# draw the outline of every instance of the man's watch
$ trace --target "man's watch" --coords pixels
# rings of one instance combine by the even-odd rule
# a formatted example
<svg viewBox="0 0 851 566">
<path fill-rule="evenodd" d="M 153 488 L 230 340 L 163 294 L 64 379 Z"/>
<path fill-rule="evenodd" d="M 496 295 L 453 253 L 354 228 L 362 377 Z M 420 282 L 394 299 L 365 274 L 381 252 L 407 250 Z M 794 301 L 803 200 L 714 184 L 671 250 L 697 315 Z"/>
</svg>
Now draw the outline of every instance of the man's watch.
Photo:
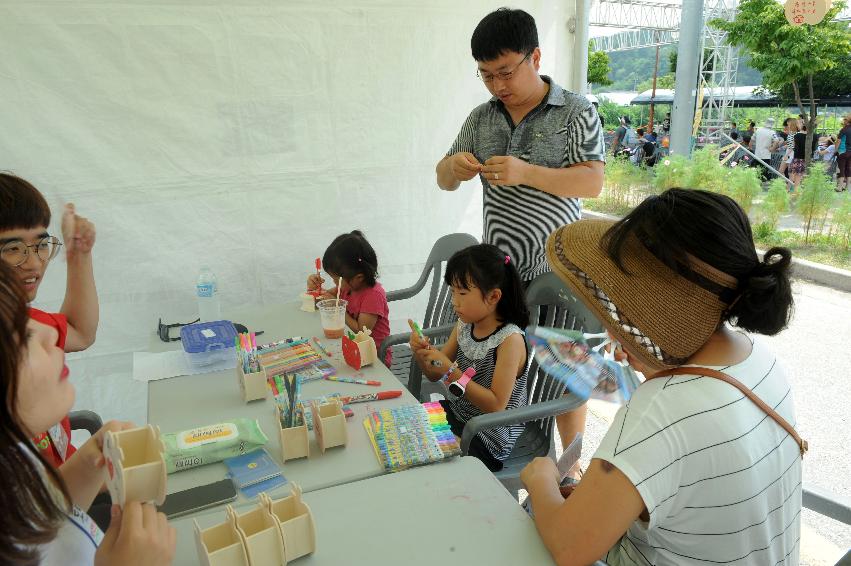
<svg viewBox="0 0 851 566">
<path fill-rule="evenodd" d="M 449 384 L 448 387 L 449 392 L 458 397 L 464 396 L 466 387 L 469 382 L 475 375 L 476 371 L 474 367 L 470 367 L 464 371 L 461 377 L 457 380 Z"/>
</svg>

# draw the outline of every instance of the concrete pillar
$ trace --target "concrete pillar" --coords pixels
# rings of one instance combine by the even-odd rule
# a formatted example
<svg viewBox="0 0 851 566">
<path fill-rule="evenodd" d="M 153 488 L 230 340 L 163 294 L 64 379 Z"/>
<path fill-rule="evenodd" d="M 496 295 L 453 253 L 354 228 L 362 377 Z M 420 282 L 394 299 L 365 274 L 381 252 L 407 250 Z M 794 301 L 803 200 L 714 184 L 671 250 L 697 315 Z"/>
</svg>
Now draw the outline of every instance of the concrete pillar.
<svg viewBox="0 0 851 566">
<path fill-rule="evenodd" d="M 683 0 L 682 4 L 675 86 L 675 92 L 671 120 L 671 135 L 670 152 L 688 156 L 691 150 L 692 131 L 694 122 L 700 60 L 700 47 L 703 28 L 703 0 Z"/>
<path fill-rule="evenodd" d="M 575 8 L 576 12 L 575 19 L 574 44 L 574 62 L 571 82 L 568 88 L 574 92 L 581 94 L 587 93 L 587 83 L 588 61 L 589 56 L 588 45 L 590 33 L 590 7 L 591 0 L 575 0 Z"/>
<path fill-rule="evenodd" d="M 543 3 L 538 12 L 534 14 L 538 28 L 539 37 L 544 58 L 541 72 L 551 76 L 555 82 L 568 90 L 572 90 L 574 67 L 577 62 L 574 44 L 573 22 L 575 22 L 576 8 L 575 4 L 577 0 L 558 0 Z"/>
</svg>

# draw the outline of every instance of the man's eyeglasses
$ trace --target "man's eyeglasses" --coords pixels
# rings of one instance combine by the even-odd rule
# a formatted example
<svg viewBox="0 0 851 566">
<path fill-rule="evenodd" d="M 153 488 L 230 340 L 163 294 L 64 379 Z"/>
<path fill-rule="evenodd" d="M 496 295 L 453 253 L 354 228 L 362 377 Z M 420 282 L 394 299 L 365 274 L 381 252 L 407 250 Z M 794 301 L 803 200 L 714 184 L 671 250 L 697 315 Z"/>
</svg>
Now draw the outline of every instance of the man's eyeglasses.
<svg viewBox="0 0 851 566">
<path fill-rule="evenodd" d="M 187 325 L 196 323 L 200 322 L 200 318 L 188 323 L 163 324 L 160 317 L 158 324 L 158 334 L 160 339 L 164 342 L 178 341 L 181 339 L 179 336 L 175 338 L 170 337 L 170 330 L 173 328 L 179 328 Z"/>
<path fill-rule="evenodd" d="M 529 52 L 514 68 L 509 71 L 498 72 L 494 74 L 488 73 L 483 73 L 479 70 L 477 70 L 476 75 L 479 79 L 486 83 L 492 83 L 495 77 L 503 81 L 509 81 L 520 66 L 527 61 L 533 52 Z"/>
<path fill-rule="evenodd" d="M 56 237 L 50 236 L 46 236 L 36 243 L 28 245 L 19 240 L 15 240 L 7 242 L 0 247 L 0 259 L 15 267 L 19 266 L 26 262 L 31 248 L 38 258 L 45 262 L 49 261 L 57 255 L 62 245 Z"/>
</svg>

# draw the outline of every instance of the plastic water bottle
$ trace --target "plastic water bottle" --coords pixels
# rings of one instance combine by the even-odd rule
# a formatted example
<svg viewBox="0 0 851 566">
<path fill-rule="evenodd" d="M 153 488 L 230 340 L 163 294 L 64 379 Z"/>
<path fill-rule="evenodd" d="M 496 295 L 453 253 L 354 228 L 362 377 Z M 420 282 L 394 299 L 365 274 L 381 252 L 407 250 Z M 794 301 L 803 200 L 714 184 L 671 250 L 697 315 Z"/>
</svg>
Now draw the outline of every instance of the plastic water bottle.
<svg viewBox="0 0 851 566">
<path fill-rule="evenodd" d="M 216 276 L 209 267 L 203 266 L 200 270 L 196 287 L 196 291 L 200 320 L 204 322 L 221 320 L 221 313 Z"/>
</svg>

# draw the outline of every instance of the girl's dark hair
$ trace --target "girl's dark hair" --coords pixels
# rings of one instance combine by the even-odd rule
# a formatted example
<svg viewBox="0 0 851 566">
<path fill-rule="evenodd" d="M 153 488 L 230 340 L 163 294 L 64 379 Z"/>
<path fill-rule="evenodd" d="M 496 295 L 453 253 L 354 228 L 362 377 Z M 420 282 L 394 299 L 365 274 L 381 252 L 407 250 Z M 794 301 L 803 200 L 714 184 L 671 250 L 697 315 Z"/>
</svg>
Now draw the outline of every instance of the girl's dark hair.
<svg viewBox="0 0 851 566">
<path fill-rule="evenodd" d="M 529 312 L 525 300 L 523 287 L 513 260 L 505 261 L 508 257 L 499 247 L 489 244 L 477 244 L 455 253 L 448 261 L 444 278 L 445 283 L 467 289 L 472 285 L 480 289 L 484 295 L 494 289 L 499 289 L 503 292 L 497 307 L 497 314 L 503 323 L 512 323 L 524 329 L 529 325 Z"/>
<path fill-rule="evenodd" d="M 46 483 L 52 481 L 65 498 L 66 505 L 70 505 L 70 499 L 64 484 L 55 469 L 46 462 L 36 449 L 22 427 L 17 410 L 17 395 L 19 372 L 26 346 L 28 313 L 26 305 L 26 296 L 15 273 L 4 262 L 0 261 L 0 382 L 5 393 L 0 420 L 0 472 L 5 477 L 0 492 L 0 507 L 4 510 L 0 515 L 0 564 L 39 564 L 41 556 L 38 546 L 54 539 L 65 514 Z M 44 481 L 37 462 L 45 469 Z"/>
<path fill-rule="evenodd" d="M 635 235 L 661 261 L 676 271 L 682 273 L 688 273 L 688 254 L 739 280 L 738 288 L 730 301 L 731 305 L 721 322 L 728 321 L 744 330 L 772 336 L 786 327 L 790 318 L 793 302 L 789 272 L 792 252 L 786 247 L 774 247 L 768 250 L 761 262 L 755 249 L 749 219 L 742 209 L 732 198 L 707 191 L 674 188 L 645 200 L 607 232 L 602 244 L 609 256 L 624 270 L 621 258 L 624 243 L 630 235 Z"/>
<path fill-rule="evenodd" d="M 21 178 L 6 172 L 0 172 L 0 230 L 8 230 L 17 228 L 28 229 L 40 227 L 48 227 L 51 219 L 51 213 L 48 205 L 44 197 L 32 184 Z"/>
<path fill-rule="evenodd" d="M 534 18 L 524 10 L 502 7 L 484 17 L 476 27 L 471 38 L 471 49 L 473 58 L 477 61 L 491 61 L 496 59 L 506 52 L 514 52 L 526 55 L 530 53 L 539 46 L 538 35 Z"/>
<path fill-rule="evenodd" d="M 359 229 L 336 237 L 325 251 L 322 261 L 325 270 L 349 280 L 360 274 L 364 275 L 364 282 L 371 287 L 375 285 L 378 277 L 378 265 L 376 253 Z"/>
</svg>

